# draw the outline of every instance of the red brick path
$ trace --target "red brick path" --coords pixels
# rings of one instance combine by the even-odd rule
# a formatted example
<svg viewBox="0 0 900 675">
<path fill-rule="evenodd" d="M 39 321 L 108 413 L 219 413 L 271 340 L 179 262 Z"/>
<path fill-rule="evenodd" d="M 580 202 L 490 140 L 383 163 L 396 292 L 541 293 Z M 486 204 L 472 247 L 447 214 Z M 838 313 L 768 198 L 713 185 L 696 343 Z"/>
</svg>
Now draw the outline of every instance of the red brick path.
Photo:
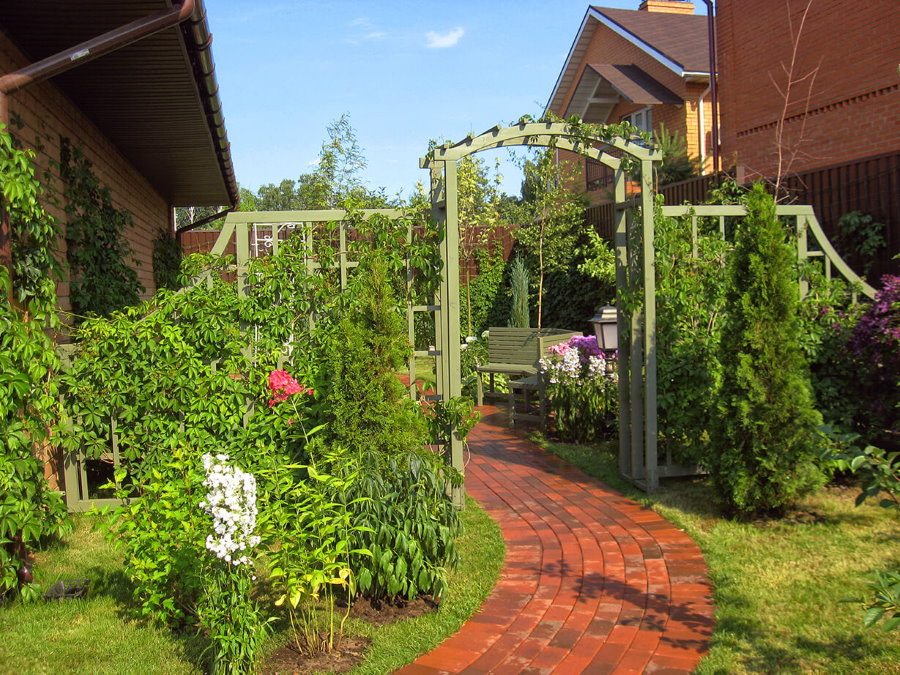
<svg viewBox="0 0 900 675">
<path fill-rule="evenodd" d="M 688 536 L 657 514 L 641 506 L 503 427 L 506 415 L 492 406 L 482 408 L 483 419 L 469 436 L 471 456 L 466 472 L 466 489 L 501 526 L 508 553 L 498 583 L 480 610 L 455 635 L 398 672 L 404 675 L 536 673 L 690 673 L 707 650 L 714 623 L 711 590 L 701 552 Z"/>
</svg>

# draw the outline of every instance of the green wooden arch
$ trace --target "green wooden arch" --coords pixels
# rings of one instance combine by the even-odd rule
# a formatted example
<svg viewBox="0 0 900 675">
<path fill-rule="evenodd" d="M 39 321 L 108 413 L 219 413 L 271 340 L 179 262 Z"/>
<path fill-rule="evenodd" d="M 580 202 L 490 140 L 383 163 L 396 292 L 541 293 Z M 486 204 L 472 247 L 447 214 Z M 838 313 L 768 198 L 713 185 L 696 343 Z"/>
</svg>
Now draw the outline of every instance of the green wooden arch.
<svg viewBox="0 0 900 675">
<path fill-rule="evenodd" d="M 660 478 L 695 474 L 696 467 L 678 466 L 667 456 L 661 464 L 658 454 L 656 293 L 653 162 L 662 160 L 660 153 L 636 141 L 609 133 L 611 128 L 601 128 L 602 135 L 585 136 L 579 127 L 563 122 L 524 122 L 504 128 L 497 126 L 478 136 L 471 134 L 461 141 L 436 146 L 419 164 L 430 171 L 432 215 L 445 229 L 441 252 L 445 272 L 435 304 L 436 318 L 438 394 L 446 398 L 461 395 L 459 307 L 458 250 L 459 238 L 457 164 L 460 159 L 483 150 L 514 146 L 551 147 L 568 150 L 599 161 L 614 170 L 616 280 L 618 296 L 640 297 L 640 308 L 619 307 L 618 320 L 619 335 L 629 335 L 619 346 L 619 470 L 624 477 L 649 492 L 657 488 Z M 828 279 L 835 270 L 870 299 L 876 292 L 843 261 L 826 238 L 810 206 L 776 206 L 777 214 L 795 219 L 798 261 L 822 257 Z M 744 206 L 683 206 L 663 206 L 663 215 L 691 217 L 695 256 L 697 217 L 718 217 L 724 237 L 724 218 L 746 214 Z M 624 161 L 608 153 L 609 148 L 629 157 L 630 169 L 640 168 L 641 193 L 639 200 L 627 200 Z M 451 462 L 463 470 L 462 443 L 455 435 L 451 442 Z M 806 294 L 807 284 L 801 278 L 800 295 Z M 809 247 L 808 234 L 812 234 L 817 248 Z"/>
<path fill-rule="evenodd" d="M 420 163 L 420 168 L 430 169 L 432 215 L 443 227 L 446 234 L 441 247 L 445 271 L 458 269 L 459 222 L 457 170 L 460 159 L 484 150 L 511 146 L 552 147 L 567 150 L 595 159 L 613 169 L 616 210 L 616 280 L 618 288 L 642 293 L 642 308 L 631 312 L 619 312 L 619 334 L 629 334 L 629 340 L 619 346 L 619 444 L 620 470 L 627 475 L 633 475 L 625 461 L 631 458 L 639 459 L 637 466 L 656 466 L 657 442 L 657 377 L 654 237 L 652 171 L 653 162 L 661 159 L 660 152 L 615 134 L 587 136 L 566 122 L 524 122 L 504 128 L 497 126 L 478 136 L 471 135 L 459 142 L 435 147 Z M 449 272 L 444 274 L 436 304 L 440 309 L 436 314 L 438 344 L 438 394 L 448 397 L 459 396 L 461 392 L 459 279 L 457 274 Z M 628 221 L 627 212 L 632 204 L 626 202 L 626 176 L 622 160 L 608 153 L 613 149 L 639 163 L 642 189 L 639 214 L 636 223 Z M 454 467 L 464 468 L 462 440 L 455 436 L 451 439 L 450 457 Z M 659 479 L 654 468 L 646 477 L 646 488 L 654 489 Z"/>
</svg>

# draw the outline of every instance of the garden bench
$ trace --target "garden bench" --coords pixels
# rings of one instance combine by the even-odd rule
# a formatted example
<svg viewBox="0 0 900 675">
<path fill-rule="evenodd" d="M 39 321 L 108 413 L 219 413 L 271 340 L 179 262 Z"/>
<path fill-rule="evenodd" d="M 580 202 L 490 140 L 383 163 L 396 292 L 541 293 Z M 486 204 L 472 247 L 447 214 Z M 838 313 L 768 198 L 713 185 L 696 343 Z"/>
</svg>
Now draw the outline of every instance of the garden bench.
<svg viewBox="0 0 900 675">
<path fill-rule="evenodd" d="M 538 375 L 538 362 L 545 355 L 547 347 L 567 341 L 574 335 L 581 335 L 581 332 L 552 328 L 541 329 L 500 327 L 490 327 L 489 331 L 488 344 L 488 363 L 476 367 L 477 401 L 478 406 L 483 405 L 484 395 L 482 375 L 486 373 L 489 377 L 489 386 L 488 395 L 494 394 L 494 374 L 508 375 L 512 380 Z"/>
</svg>

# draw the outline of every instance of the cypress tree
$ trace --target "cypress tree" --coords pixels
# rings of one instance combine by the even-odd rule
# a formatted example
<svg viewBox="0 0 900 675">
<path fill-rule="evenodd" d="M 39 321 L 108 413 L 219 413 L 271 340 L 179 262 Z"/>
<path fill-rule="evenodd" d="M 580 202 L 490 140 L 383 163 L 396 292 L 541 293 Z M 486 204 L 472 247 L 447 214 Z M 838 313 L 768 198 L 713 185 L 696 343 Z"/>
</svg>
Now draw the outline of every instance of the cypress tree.
<svg viewBox="0 0 900 675">
<path fill-rule="evenodd" d="M 744 515 L 781 512 L 797 498 L 821 485 L 823 478 L 814 461 L 818 455 L 815 429 L 822 419 L 813 406 L 808 367 L 799 344 L 799 291 L 792 247 L 787 240 L 787 233 L 777 218 L 774 201 L 759 184 L 747 196 L 748 215 L 735 234 L 735 248 L 729 264 L 726 300 L 727 313 L 720 350 L 723 373 L 719 419 L 712 425 L 715 443 L 707 463 L 714 485 L 727 508 Z"/>
</svg>

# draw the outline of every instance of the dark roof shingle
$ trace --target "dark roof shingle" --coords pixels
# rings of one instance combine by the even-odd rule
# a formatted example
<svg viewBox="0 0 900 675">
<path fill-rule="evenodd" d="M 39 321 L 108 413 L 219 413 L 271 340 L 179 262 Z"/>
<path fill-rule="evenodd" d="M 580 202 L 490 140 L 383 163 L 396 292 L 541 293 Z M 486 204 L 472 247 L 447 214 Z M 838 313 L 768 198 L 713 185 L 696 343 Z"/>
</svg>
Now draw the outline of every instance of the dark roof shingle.
<svg viewBox="0 0 900 675">
<path fill-rule="evenodd" d="M 594 10 L 678 64 L 687 72 L 709 73 L 708 33 L 707 17 L 700 15 L 687 15 L 608 8 L 593 6 Z"/>
<path fill-rule="evenodd" d="M 588 64 L 590 68 L 604 79 L 620 94 L 630 102 L 638 104 L 683 104 L 683 99 L 664 86 L 636 65 L 594 64 Z"/>
</svg>

